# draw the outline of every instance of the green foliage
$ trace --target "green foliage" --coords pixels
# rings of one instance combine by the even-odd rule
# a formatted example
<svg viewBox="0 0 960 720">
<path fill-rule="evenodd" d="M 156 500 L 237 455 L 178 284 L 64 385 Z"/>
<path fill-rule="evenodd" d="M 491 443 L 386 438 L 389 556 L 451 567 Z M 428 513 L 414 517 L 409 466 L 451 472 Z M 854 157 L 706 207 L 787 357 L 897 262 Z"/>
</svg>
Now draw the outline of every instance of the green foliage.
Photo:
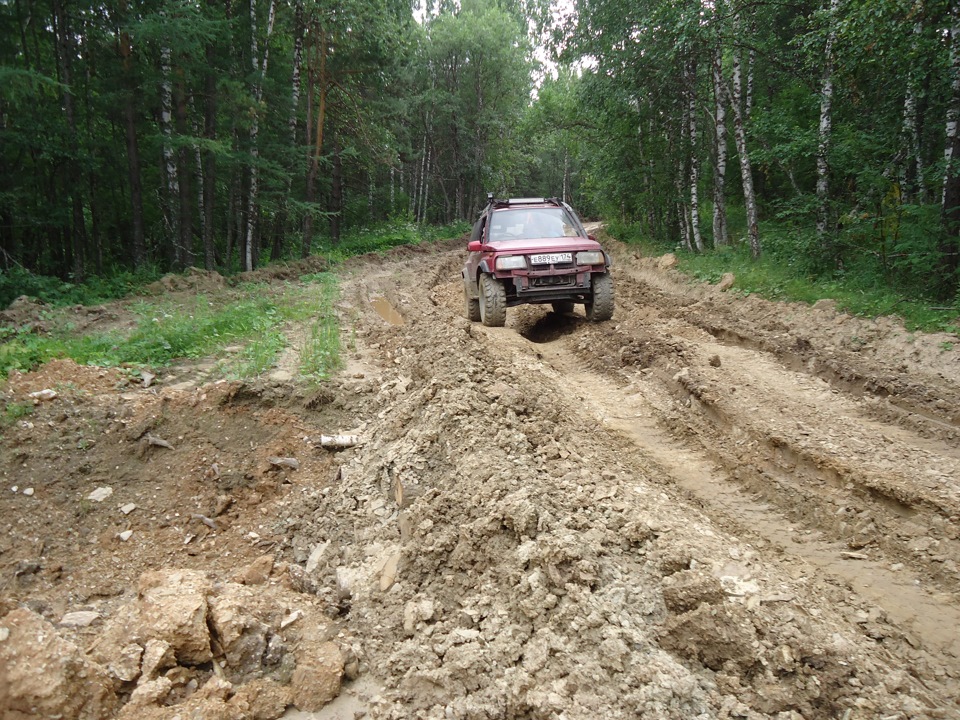
<svg viewBox="0 0 960 720">
<path fill-rule="evenodd" d="M 5 404 L 3 415 L 0 418 L 0 426 L 9 426 L 26 417 L 32 414 L 34 408 L 32 403 L 28 402 L 9 402 Z"/>
<path fill-rule="evenodd" d="M 320 303 L 308 333 L 300 350 L 300 374 L 315 381 L 328 378 L 332 372 L 341 367 L 339 321 L 332 310 L 339 296 L 339 291 L 336 275 L 324 273 L 316 277 L 320 287 Z"/>
<path fill-rule="evenodd" d="M 419 225 L 401 220 L 392 220 L 371 226 L 350 229 L 336 245 L 328 241 L 321 248 L 321 254 L 335 261 L 358 255 L 374 252 L 383 252 L 402 245 L 416 245 L 426 242 L 435 242 L 459 236 L 470 230 L 470 224 L 464 221 L 460 221 L 441 226 L 427 225 Z"/>
<path fill-rule="evenodd" d="M 763 230 L 768 240 L 768 252 L 759 260 L 752 260 L 748 246 L 726 247 L 698 254 L 649 240 L 640 225 L 610 225 L 611 234 L 641 248 L 650 255 L 670 251 L 677 252 L 679 270 L 702 282 L 718 283 L 725 272 L 733 273 L 736 279 L 731 291 L 749 295 L 755 294 L 773 300 L 812 303 L 825 298 L 836 300 L 838 309 L 863 317 L 877 317 L 883 315 L 899 315 L 910 330 L 957 332 L 956 320 L 960 312 L 960 302 L 947 309 L 937 305 L 933 301 L 892 288 L 882 278 L 868 271 L 813 272 L 795 243 L 811 239 L 812 233 L 800 235 L 794 230 L 766 226 Z"/>
<path fill-rule="evenodd" d="M 158 279 L 160 275 L 159 271 L 153 267 L 143 268 L 136 272 L 121 271 L 105 276 L 94 276 L 81 283 L 66 282 L 54 277 L 35 274 L 22 268 L 16 267 L 6 271 L 0 271 L 0 308 L 7 307 L 15 298 L 24 295 L 35 298 L 43 303 L 56 307 L 75 304 L 92 305 L 123 297 L 136 292 L 145 285 Z"/>
</svg>

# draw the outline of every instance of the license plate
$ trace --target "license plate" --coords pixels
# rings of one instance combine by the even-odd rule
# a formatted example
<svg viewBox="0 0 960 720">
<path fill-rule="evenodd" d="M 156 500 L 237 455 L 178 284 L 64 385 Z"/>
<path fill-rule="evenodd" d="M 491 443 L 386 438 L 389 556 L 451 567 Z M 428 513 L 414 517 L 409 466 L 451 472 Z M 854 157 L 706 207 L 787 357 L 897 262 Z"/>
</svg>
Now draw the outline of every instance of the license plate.
<svg viewBox="0 0 960 720">
<path fill-rule="evenodd" d="M 531 262 L 533 264 L 551 264 L 568 263 L 572 262 L 572 253 L 552 253 L 550 254 L 539 254 L 530 256 Z"/>
</svg>

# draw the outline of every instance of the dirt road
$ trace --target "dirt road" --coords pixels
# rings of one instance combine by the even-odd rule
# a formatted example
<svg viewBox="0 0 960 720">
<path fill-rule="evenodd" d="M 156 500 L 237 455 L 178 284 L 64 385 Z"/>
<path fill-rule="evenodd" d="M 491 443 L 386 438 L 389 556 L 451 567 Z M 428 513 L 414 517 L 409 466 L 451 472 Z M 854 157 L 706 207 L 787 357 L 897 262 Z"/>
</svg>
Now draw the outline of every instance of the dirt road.
<svg viewBox="0 0 960 720">
<path fill-rule="evenodd" d="M 218 582 L 208 596 L 249 581 L 250 567 L 266 554 L 273 568 L 259 586 L 264 645 L 279 637 L 300 664 L 312 637 L 337 646 L 347 682 L 339 698 L 311 717 L 458 718 L 960 718 L 960 355 L 951 338 L 908 333 L 891 320 L 867 321 L 838 314 L 826 302 L 815 308 L 772 303 L 682 281 L 661 258 L 640 258 L 613 241 L 617 304 L 614 320 L 600 324 L 534 307 L 510 309 L 506 328 L 486 328 L 464 319 L 459 245 L 358 260 L 348 270 L 339 307 L 348 359 L 346 371 L 318 392 L 306 392 L 281 374 L 250 385 L 204 384 L 205 365 L 182 368 L 155 391 L 116 387 L 116 378 L 90 374 L 86 393 L 67 393 L 39 410 L 31 428 L 12 428 L 13 448 L 1 451 L 9 485 L 15 472 L 39 487 L 34 496 L 2 495 L 4 603 L 25 606 L 55 623 L 65 611 L 92 607 L 104 624 L 58 631 L 81 646 L 109 635 L 112 619 L 151 591 L 130 592 L 142 572 L 159 567 L 199 569 Z M 217 673 L 205 661 L 178 659 L 172 688 L 139 706 L 167 719 L 193 704 L 238 718 L 235 699 L 255 679 L 295 690 L 273 705 L 298 704 L 296 677 L 265 660 L 239 673 L 215 621 L 212 657 L 221 657 L 231 689 L 203 694 Z M 122 489 L 145 509 L 134 524 L 94 508 L 79 516 L 69 503 L 120 472 Z M 120 441 L 104 435 L 79 458 L 62 440 L 73 417 L 67 403 L 85 418 L 97 407 Z M 51 383 L 56 368 L 12 379 L 7 393 L 17 396 Z M 361 444 L 336 454 L 314 446 L 319 434 L 356 433 Z M 130 713 L 138 681 L 113 677 L 118 706 Z M 314 633 L 280 622 L 302 609 Z M 57 512 L 70 527 L 69 542 L 48 525 Z M 142 444 L 148 432 L 174 441 L 171 449 Z M 40 488 L 42 468 L 54 467 L 60 479 Z M 127 525 L 135 532 L 129 542 L 115 539 Z M 297 469 L 273 461 L 295 457 Z"/>
</svg>

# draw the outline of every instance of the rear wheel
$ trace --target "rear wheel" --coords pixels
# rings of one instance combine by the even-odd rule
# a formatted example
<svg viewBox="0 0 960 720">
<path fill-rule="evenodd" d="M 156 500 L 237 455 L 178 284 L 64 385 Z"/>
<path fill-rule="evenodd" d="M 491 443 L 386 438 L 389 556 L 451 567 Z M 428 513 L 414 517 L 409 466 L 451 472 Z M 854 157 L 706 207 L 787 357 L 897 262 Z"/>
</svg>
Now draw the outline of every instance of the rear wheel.
<svg viewBox="0 0 960 720">
<path fill-rule="evenodd" d="M 504 285 L 497 279 L 489 275 L 481 275 L 479 283 L 479 304 L 480 318 L 484 326 L 495 327 L 505 326 L 506 314 L 506 293 Z"/>
<path fill-rule="evenodd" d="M 466 314 L 468 319 L 472 322 L 476 322 L 481 321 L 480 300 L 476 298 L 470 298 L 465 289 L 464 295 L 465 293 Z"/>
<path fill-rule="evenodd" d="M 551 303 L 553 311 L 558 314 L 567 314 L 572 312 L 574 308 L 574 303 L 570 301 L 556 301 Z"/>
<path fill-rule="evenodd" d="M 592 297 L 585 305 L 586 315 L 589 320 L 595 322 L 605 321 L 612 318 L 614 310 L 614 295 L 612 278 L 608 272 L 603 274 L 594 274 L 592 278 Z"/>
</svg>

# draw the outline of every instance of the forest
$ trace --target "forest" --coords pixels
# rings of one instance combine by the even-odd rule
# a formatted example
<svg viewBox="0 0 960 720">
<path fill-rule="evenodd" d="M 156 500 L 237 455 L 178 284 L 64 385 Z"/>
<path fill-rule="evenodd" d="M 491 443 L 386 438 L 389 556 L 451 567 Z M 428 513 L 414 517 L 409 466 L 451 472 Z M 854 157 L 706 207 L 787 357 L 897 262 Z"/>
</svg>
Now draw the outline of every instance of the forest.
<svg viewBox="0 0 960 720">
<path fill-rule="evenodd" d="M 178 0 L 0 0 L 0 273 L 16 278 L 33 273 L 75 282 L 122 273 L 161 272 L 195 266 L 233 272 L 335 246 L 345 234 L 384 224 L 444 224 L 473 218 L 489 193 L 564 197 L 585 215 L 605 219 L 623 231 L 694 253 L 730 247 L 755 257 L 771 257 L 809 276 L 860 276 L 940 304 L 956 303 L 960 281 L 960 3 L 955 0 L 680 0 L 467 0 L 422 4 L 408 0 L 224 0 L 205 4 Z"/>
</svg>

